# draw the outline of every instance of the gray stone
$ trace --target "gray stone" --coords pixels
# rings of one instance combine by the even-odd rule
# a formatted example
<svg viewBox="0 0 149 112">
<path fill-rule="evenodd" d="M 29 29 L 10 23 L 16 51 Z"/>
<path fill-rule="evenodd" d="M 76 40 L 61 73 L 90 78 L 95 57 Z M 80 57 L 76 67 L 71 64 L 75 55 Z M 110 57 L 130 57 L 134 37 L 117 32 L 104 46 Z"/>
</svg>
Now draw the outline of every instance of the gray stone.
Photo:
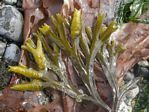
<svg viewBox="0 0 149 112">
<path fill-rule="evenodd" d="M 9 5 L 4 5 L 0 7 L 0 35 L 10 40 L 17 41 L 15 42 L 19 42 L 23 39 L 21 39 L 22 35 L 23 22 L 23 18 L 21 13 L 14 7 Z"/>
<path fill-rule="evenodd" d="M 140 61 L 139 60 L 138 65 L 145 67 L 149 67 L 149 62 L 146 60 L 142 60 L 144 61 Z"/>
<path fill-rule="evenodd" d="M 17 7 L 22 7 L 22 3 L 23 1 L 22 0 L 18 0 L 16 4 Z"/>
<path fill-rule="evenodd" d="M 139 92 L 139 88 L 136 84 L 133 88 L 134 89 L 129 90 L 129 91 L 126 96 L 128 100 L 129 99 L 134 99 L 136 97 Z"/>
<path fill-rule="evenodd" d="M 9 46 L 8 44 L 4 55 L 4 59 L 12 62 L 18 62 L 20 58 L 20 49 L 17 45 L 13 44 L 9 44 Z"/>
<path fill-rule="evenodd" d="M 6 47 L 6 43 L 5 43 L 1 41 L 0 42 L 0 59 L 1 59 L 4 53 Z"/>
<path fill-rule="evenodd" d="M 149 62 L 146 60 L 142 61 L 138 62 L 139 63 L 134 66 L 134 71 L 135 77 L 141 76 L 144 77 L 144 78 L 149 80 Z"/>
<path fill-rule="evenodd" d="M 133 79 L 134 79 L 134 73 L 128 71 L 125 76 L 124 79 L 127 83 L 129 81 Z"/>
<path fill-rule="evenodd" d="M 112 19 L 113 21 L 114 17 L 114 12 L 115 2 L 108 1 L 104 0 L 101 0 L 100 3 L 100 13 L 105 14 L 105 20 L 104 20 L 106 24 L 109 24 Z"/>
<path fill-rule="evenodd" d="M 121 102 L 118 112 L 132 112 L 132 107 L 128 105 L 124 102 Z"/>
<path fill-rule="evenodd" d="M 120 106 L 118 110 L 118 112 L 132 112 L 133 107 L 133 103 L 132 102 L 139 92 L 139 87 L 136 85 L 135 84 L 133 88 L 132 86 L 132 89 L 127 92 L 123 97 L 122 102 L 121 100 Z"/>
<path fill-rule="evenodd" d="M 13 5 L 17 3 L 17 0 L 3 0 L 4 3 L 11 5 Z"/>
<path fill-rule="evenodd" d="M 22 106 L 26 109 L 30 109 L 32 107 L 39 105 L 43 105 L 48 104 L 49 100 L 47 96 L 41 91 L 37 91 L 35 92 L 25 92 L 24 95 L 24 99 L 25 99 L 23 103 L 22 102 Z"/>
<path fill-rule="evenodd" d="M 145 79 L 149 79 L 149 69 L 146 67 L 144 67 L 138 66 L 138 69 L 136 70 L 137 74 L 136 72 L 137 76 L 141 76 L 145 78 Z"/>
</svg>

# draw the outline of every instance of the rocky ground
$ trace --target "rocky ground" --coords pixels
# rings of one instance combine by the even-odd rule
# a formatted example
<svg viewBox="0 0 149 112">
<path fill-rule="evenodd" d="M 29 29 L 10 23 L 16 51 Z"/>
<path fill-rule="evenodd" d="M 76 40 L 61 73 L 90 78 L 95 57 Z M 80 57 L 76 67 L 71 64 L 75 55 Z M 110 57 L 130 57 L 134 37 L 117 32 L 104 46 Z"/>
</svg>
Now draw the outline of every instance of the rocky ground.
<svg viewBox="0 0 149 112">
<path fill-rule="evenodd" d="M 71 98 L 63 97 L 56 91 L 50 90 L 34 92 L 25 92 L 13 91 L 8 88 L 13 84 L 20 82 L 20 77 L 8 72 L 6 68 L 10 65 L 15 65 L 22 61 L 22 63 L 27 63 L 24 57 L 24 52 L 21 51 L 21 46 L 28 36 L 32 33 L 37 30 L 38 26 L 39 26 L 45 22 L 49 23 L 48 16 L 55 13 L 60 12 L 67 15 L 65 6 L 62 1 L 58 0 L 52 0 L 51 2 L 47 0 L 6 0 L 2 0 L 0 4 L 0 112 L 62 112 L 63 110 L 61 105 L 65 105 L 62 103 L 71 103 L 70 105 L 66 105 L 66 112 L 72 112 L 72 109 L 69 108 L 74 106 L 71 105 L 77 105 Z M 138 108 L 140 107 L 138 106 L 135 106 L 134 101 L 136 101 L 138 105 L 140 100 L 137 99 L 136 96 L 143 98 L 142 94 L 148 97 L 146 92 L 149 92 L 144 90 L 144 86 L 148 86 L 149 74 L 149 61 L 147 60 L 139 61 L 136 57 L 132 57 L 128 58 L 129 62 L 128 67 L 124 68 L 126 72 L 125 71 L 124 84 L 130 81 L 136 77 L 141 76 L 145 79 L 144 83 L 137 84 L 133 86 L 131 90 L 124 96 L 119 108 L 119 112 L 133 112 L 133 108 L 133 107 Z M 96 14 L 97 13 L 101 12 L 106 14 L 105 24 L 109 24 L 109 21 L 113 20 L 115 15 L 113 11 L 118 10 L 113 7 L 117 4 L 119 4 L 119 0 L 101 0 L 103 1 L 95 0 L 88 0 L 88 2 L 85 0 L 80 1 L 76 0 L 75 4 L 72 8 L 70 5 L 72 11 L 75 5 L 75 7 L 81 7 L 84 13 L 85 22 L 84 20 L 85 25 L 91 26 L 91 22 Z M 84 103 L 77 106 L 78 108 L 74 107 L 75 112 L 91 112 L 89 111 L 98 112 L 105 112 L 105 110 L 98 108 L 92 104 L 88 103 Z M 145 100 L 140 103 L 145 103 L 145 106 L 149 104 L 148 100 Z M 130 59 L 135 58 L 138 62 L 137 64 Z M 140 112 L 145 112 L 149 111 L 149 108 L 146 108 L 146 110 Z M 140 30 L 145 32 L 149 31 L 148 28 L 144 30 Z M 65 102 L 61 102 L 62 98 L 67 100 Z M 140 35 L 143 37 L 140 40 L 145 37 L 143 34 L 135 34 Z M 125 43 L 127 44 L 130 49 L 129 42 Z M 127 65 L 127 60 L 123 63 Z M 139 110 L 135 110 L 134 112 L 139 112 Z M 142 58 L 143 56 L 138 55 Z M 143 26 L 143 28 L 147 26 Z"/>
<path fill-rule="evenodd" d="M 6 73 L 5 67 L 6 69 L 8 65 L 14 65 L 18 63 L 20 58 L 21 50 L 20 51 L 20 46 L 23 42 L 22 33 L 24 21 L 23 19 L 23 15 L 21 11 L 20 12 L 22 1 L 20 0 L 3 0 L 5 1 L 1 2 L 0 9 L 0 49 L 1 65 L 0 63 L 1 69 L 1 75 L 3 75 L 5 76 L 2 77 L 7 80 L 4 81 L 5 84 L 7 82 L 8 84 L 9 79 L 6 78 L 12 76 L 6 75 L 8 76 L 4 75 Z M 1 88 L 3 88 L 3 84 L 1 84 Z M 3 83 L 2 81 L 1 83 Z"/>
</svg>

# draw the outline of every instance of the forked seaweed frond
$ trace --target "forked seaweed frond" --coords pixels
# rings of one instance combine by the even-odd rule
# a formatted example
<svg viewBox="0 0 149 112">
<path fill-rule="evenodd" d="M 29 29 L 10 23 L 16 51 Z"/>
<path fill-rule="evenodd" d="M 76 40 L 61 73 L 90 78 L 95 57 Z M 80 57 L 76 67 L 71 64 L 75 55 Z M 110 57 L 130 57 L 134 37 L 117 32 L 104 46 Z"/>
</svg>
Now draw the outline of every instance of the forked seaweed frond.
<svg viewBox="0 0 149 112">
<path fill-rule="evenodd" d="M 124 90 L 120 89 L 117 79 L 116 74 L 116 61 L 118 56 L 124 49 L 122 44 L 117 44 L 114 40 L 110 39 L 110 35 L 116 30 L 116 23 L 112 22 L 107 28 L 103 25 L 104 16 L 99 14 L 93 28 L 87 27 L 85 29 L 87 36 L 86 38 L 82 33 L 82 20 L 81 11 L 75 9 L 73 16 L 71 21 L 66 19 L 62 15 L 58 14 L 54 15 L 56 16 L 51 16 L 51 20 L 53 24 L 53 27 L 45 24 L 40 28 L 38 32 L 34 33 L 34 37 L 36 37 L 37 45 L 33 42 L 31 38 L 28 39 L 22 47 L 25 50 L 29 51 L 33 56 L 38 66 L 39 70 L 32 69 L 24 65 L 14 66 L 10 66 L 9 71 L 17 73 L 25 76 L 32 79 L 32 81 L 24 84 L 17 84 L 10 87 L 15 90 L 24 90 L 22 91 L 31 90 L 41 90 L 49 87 L 63 92 L 73 98 L 78 102 L 85 100 L 91 101 L 98 105 L 99 105 L 106 109 L 110 112 L 117 112 L 117 103 L 123 95 L 130 87 L 126 85 Z M 113 107 L 109 107 L 98 93 L 95 80 L 95 76 L 94 67 L 95 63 L 100 63 L 104 73 L 113 91 Z M 68 58 L 71 62 L 77 74 L 81 80 L 84 84 L 88 92 L 84 91 L 78 87 L 75 86 L 68 77 L 68 72 L 66 69 L 66 64 L 64 61 L 65 58 Z M 59 80 L 54 79 L 55 76 L 57 76 Z M 138 80 L 133 82 L 136 83 Z"/>
</svg>

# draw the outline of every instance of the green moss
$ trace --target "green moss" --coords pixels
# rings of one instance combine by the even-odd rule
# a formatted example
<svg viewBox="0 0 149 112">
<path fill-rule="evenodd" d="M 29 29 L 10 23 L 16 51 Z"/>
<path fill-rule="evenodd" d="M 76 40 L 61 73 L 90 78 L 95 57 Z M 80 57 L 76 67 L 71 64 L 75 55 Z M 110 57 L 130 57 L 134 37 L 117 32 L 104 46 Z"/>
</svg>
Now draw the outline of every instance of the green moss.
<svg viewBox="0 0 149 112">
<path fill-rule="evenodd" d="M 149 84 L 148 80 L 142 80 L 144 81 L 140 82 L 139 87 L 140 85 L 140 92 L 136 99 L 135 98 L 135 102 L 136 102 L 134 107 L 133 112 L 148 112 L 149 110 Z"/>
</svg>

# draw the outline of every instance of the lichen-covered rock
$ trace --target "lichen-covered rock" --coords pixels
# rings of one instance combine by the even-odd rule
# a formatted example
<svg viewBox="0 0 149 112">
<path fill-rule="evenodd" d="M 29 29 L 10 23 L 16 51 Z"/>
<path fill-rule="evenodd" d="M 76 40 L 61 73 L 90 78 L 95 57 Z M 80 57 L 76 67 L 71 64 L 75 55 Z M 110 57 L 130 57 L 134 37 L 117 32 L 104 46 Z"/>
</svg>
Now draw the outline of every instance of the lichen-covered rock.
<svg viewBox="0 0 149 112">
<path fill-rule="evenodd" d="M 0 35 L 10 40 L 17 41 L 15 42 L 19 42 L 23 39 L 21 39 L 22 31 L 23 23 L 23 19 L 22 15 L 15 7 L 8 5 L 4 5 L 0 7 Z"/>
<path fill-rule="evenodd" d="M 18 62 L 20 58 L 20 49 L 17 45 L 13 44 L 9 44 L 9 46 L 8 44 L 4 55 L 4 59 L 12 62 Z"/>
<path fill-rule="evenodd" d="M 0 61 L 4 53 L 6 47 L 6 43 L 2 42 L 1 40 L 0 43 Z"/>
<path fill-rule="evenodd" d="M 12 5 L 17 3 L 17 0 L 3 0 L 3 2 L 7 4 Z"/>
</svg>

